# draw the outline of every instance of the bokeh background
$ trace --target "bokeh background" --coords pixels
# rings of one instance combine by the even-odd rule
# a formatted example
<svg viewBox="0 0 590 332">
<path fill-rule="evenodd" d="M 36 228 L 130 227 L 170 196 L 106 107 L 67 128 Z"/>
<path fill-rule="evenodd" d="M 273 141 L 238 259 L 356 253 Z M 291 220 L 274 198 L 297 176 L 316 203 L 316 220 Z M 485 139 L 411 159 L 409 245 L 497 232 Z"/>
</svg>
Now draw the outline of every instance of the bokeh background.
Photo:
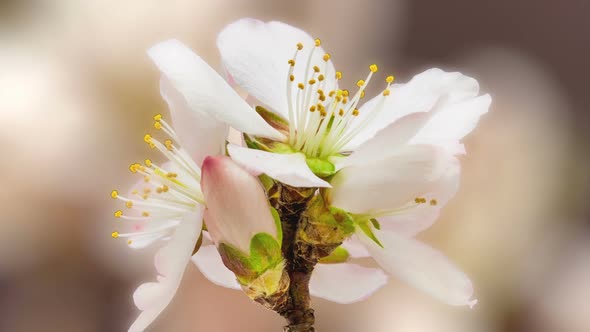
<svg viewBox="0 0 590 332">
<path fill-rule="evenodd" d="M 412 0 L 366 1 L 177 0 L 173 1 L 139 0 L 0 0 L 0 332 L 124 332 L 137 314 L 130 297 L 136 285 L 153 278 L 152 251 L 132 251 L 109 235 L 114 226 L 111 189 L 124 188 L 134 181 L 127 170 L 129 164 L 150 155 L 141 137 L 151 124 L 152 114 L 167 111 L 158 91 L 158 74 L 144 51 L 158 41 L 173 37 L 184 41 L 216 68 L 220 66 L 214 39 L 223 26 L 242 16 L 285 21 L 321 38 L 349 85 L 366 74 L 368 64 L 379 63 L 382 74 L 393 73 L 401 83 L 430 66 L 459 71 L 479 79 L 482 90 L 493 95 L 492 107 L 475 132 L 466 139 L 467 155 L 463 157 L 463 182 L 457 197 L 447 206 L 436 225 L 418 236 L 447 254 L 472 277 L 480 303 L 472 310 L 446 306 L 394 280 L 362 304 L 340 305 L 314 299 L 318 331 L 533 332 L 590 332 L 590 185 L 590 95 L 588 88 L 590 49 L 590 2 L 585 0 L 443 1 Z M 149 331 L 280 331 L 283 320 L 249 300 L 243 294 L 210 284 L 191 264 L 173 302 Z"/>
</svg>

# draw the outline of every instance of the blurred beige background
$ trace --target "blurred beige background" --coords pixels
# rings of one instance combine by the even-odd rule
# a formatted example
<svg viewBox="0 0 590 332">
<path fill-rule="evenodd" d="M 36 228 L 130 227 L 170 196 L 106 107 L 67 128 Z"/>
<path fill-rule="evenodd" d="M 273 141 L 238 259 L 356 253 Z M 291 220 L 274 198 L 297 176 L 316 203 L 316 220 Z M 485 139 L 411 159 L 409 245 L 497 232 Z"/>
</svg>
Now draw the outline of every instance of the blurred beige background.
<svg viewBox="0 0 590 332">
<path fill-rule="evenodd" d="M 480 303 L 473 310 L 446 306 L 392 279 L 389 285 L 362 304 L 339 305 L 315 299 L 318 331 L 533 332 L 557 331 L 576 332 L 590 331 L 590 274 L 589 139 L 590 121 L 587 64 L 590 54 L 588 39 L 590 3 L 584 0 L 451 1 L 316 1 L 86 0 L 1 0 L 0 9 L 0 332 L 98 332 L 125 331 L 137 314 L 130 295 L 138 284 L 154 277 L 150 250 L 135 252 L 109 237 L 114 224 L 109 191 L 133 183 L 127 165 L 150 156 L 141 139 L 155 113 L 167 111 L 158 91 L 158 74 L 144 52 L 152 44 L 172 36 L 185 42 L 218 69 L 219 62 L 214 38 L 224 25 L 244 16 L 289 22 L 320 38 L 349 84 L 364 75 L 368 64 L 377 63 L 383 72 L 395 74 L 400 82 L 433 65 L 474 76 L 493 98 L 491 111 L 466 141 L 468 155 L 463 158 L 463 184 L 457 197 L 450 203 L 435 226 L 419 236 L 447 254 L 472 277 Z M 280 331 L 283 321 L 237 292 L 209 284 L 193 265 L 189 267 L 177 297 L 149 331 Z"/>
</svg>

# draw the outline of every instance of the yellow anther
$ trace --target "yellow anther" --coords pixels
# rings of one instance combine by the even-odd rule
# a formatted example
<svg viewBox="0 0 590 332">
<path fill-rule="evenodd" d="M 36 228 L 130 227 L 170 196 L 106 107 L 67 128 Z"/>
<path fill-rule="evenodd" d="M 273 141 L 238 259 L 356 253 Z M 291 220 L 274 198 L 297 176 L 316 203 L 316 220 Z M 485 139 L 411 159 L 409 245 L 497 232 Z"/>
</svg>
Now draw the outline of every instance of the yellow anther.
<svg viewBox="0 0 590 332">
<path fill-rule="evenodd" d="M 297 42 L 297 48 L 298 50 L 302 50 L 303 49 L 303 45 L 300 41 L 298 44 Z"/>
<path fill-rule="evenodd" d="M 327 100 L 326 99 L 325 95 L 320 95 L 319 98 L 319 100 L 323 102 L 323 101 Z"/>
<path fill-rule="evenodd" d="M 133 207 L 133 202 L 131 201 L 126 201 L 125 206 L 130 209 Z"/>
<path fill-rule="evenodd" d="M 177 173 L 169 172 L 166 174 L 166 177 L 171 178 L 175 178 L 177 177 Z"/>
<path fill-rule="evenodd" d="M 342 108 L 340 109 L 338 114 L 341 116 L 345 115 L 344 114 L 344 110 Z"/>
<path fill-rule="evenodd" d="M 334 96 L 336 92 L 333 90 L 331 90 L 328 95 L 329 97 L 333 97 Z"/>
<path fill-rule="evenodd" d="M 320 115 L 323 117 L 325 117 L 327 114 L 325 110 L 323 109 L 321 110 L 320 111 Z"/>
<path fill-rule="evenodd" d="M 154 149 L 156 147 L 155 143 L 151 142 L 148 143 L 148 144 L 151 149 Z"/>
<path fill-rule="evenodd" d="M 313 66 L 313 68 L 314 72 L 318 73 L 320 70 L 321 69 L 317 66 Z"/>
<path fill-rule="evenodd" d="M 288 59 L 288 63 L 290 66 L 294 66 L 295 64 L 295 60 L 291 59 L 289 61 Z"/>
<path fill-rule="evenodd" d="M 438 204 L 437 200 L 435 199 L 431 199 L 430 201 L 430 205 L 434 206 Z"/>
<path fill-rule="evenodd" d="M 129 245 L 130 245 L 134 242 L 132 240 L 128 240 L 127 243 Z"/>
<path fill-rule="evenodd" d="M 145 183 L 149 183 L 151 179 L 149 176 L 144 176 L 144 181 Z"/>
<path fill-rule="evenodd" d="M 147 211 L 143 211 L 142 214 L 143 217 L 149 217 L 150 215 L 151 214 Z"/>
<path fill-rule="evenodd" d="M 316 107 L 317 106 L 314 105 L 310 106 L 309 111 L 313 113 L 314 112 L 316 111 Z"/>
<path fill-rule="evenodd" d="M 112 238 L 117 239 L 119 236 L 119 232 L 115 231 L 111 233 Z"/>
<path fill-rule="evenodd" d="M 385 89 L 383 92 L 383 96 L 388 96 L 390 95 L 390 91 L 389 89 Z"/>
<path fill-rule="evenodd" d="M 156 121 L 161 121 L 162 117 L 162 116 L 161 114 L 157 114 L 152 118 Z"/>
<path fill-rule="evenodd" d="M 289 79 L 291 82 L 295 80 L 295 76 L 294 75 L 290 75 Z"/>
<path fill-rule="evenodd" d="M 392 83 L 394 80 L 394 76 L 391 75 L 387 77 L 386 80 L 387 83 Z"/>
<path fill-rule="evenodd" d="M 131 195 L 137 195 L 138 193 L 138 191 L 137 190 L 133 190 L 131 193 L 133 194 Z"/>
<path fill-rule="evenodd" d="M 307 82 L 311 85 L 312 85 L 316 83 L 316 80 L 315 79 L 311 79 Z"/>
<path fill-rule="evenodd" d="M 123 211 L 119 210 L 118 210 L 114 212 L 114 216 L 117 218 L 121 218 L 122 214 L 123 216 Z"/>
<path fill-rule="evenodd" d="M 362 87 L 365 83 L 365 81 L 361 79 L 362 80 L 358 80 L 356 84 L 358 87 Z"/>
<path fill-rule="evenodd" d="M 346 90 L 342 90 L 343 96 L 348 97 L 349 95 L 349 91 L 345 89 Z"/>
<path fill-rule="evenodd" d="M 342 72 L 338 71 L 336 71 L 335 78 L 338 80 L 342 79 Z"/>
<path fill-rule="evenodd" d="M 172 141 L 169 139 L 168 138 L 165 142 L 165 146 L 168 151 L 172 151 L 173 149 Z"/>
<path fill-rule="evenodd" d="M 302 83 L 298 83 L 298 88 L 302 90 L 304 89 L 304 84 Z"/>
<path fill-rule="evenodd" d="M 157 187 L 156 189 L 156 193 L 161 194 L 163 191 L 161 187 Z"/>
<path fill-rule="evenodd" d="M 424 203 L 426 203 L 426 199 L 421 197 L 416 197 L 415 200 L 415 202 L 419 204 Z"/>
<path fill-rule="evenodd" d="M 353 116 L 358 116 L 359 114 L 359 110 L 358 109 L 354 109 L 352 113 Z"/>
<path fill-rule="evenodd" d="M 320 74 L 318 77 L 318 81 L 323 81 L 325 78 L 323 74 Z"/>
<path fill-rule="evenodd" d="M 159 122 L 155 122 L 154 124 L 154 128 L 158 130 L 160 130 L 162 128 L 162 124 Z"/>
<path fill-rule="evenodd" d="M 315 42 L 315 46 L 318 47 L 321 45 L 321 40 L 318 38 L 316 38 L 314 42 Z"/>
<path fill-rule="evenodd" d="M 118 191 L 116 190 L 114 190 L 111 192 L 111 196 L 113 199 L 117 199 L 118 197 Z"/>
<path fill-rule="evenodd" d="M 363 91 L 365 90 L 361 91 L 360 98 L 364 98 L 365 96 L 365 91 Z"/>
<path fill-rule="evenodd" d="M 152 191 L 151 190 L 150 188 L 146 188 L 142 191 L 146 194 L 148 194 Z"/>
<path fill-rule="evenodd" d="M 152 136 L 149 134 L 145 134 L 144 137 L 144 141 L 147 143 L 151 143 L 152 141 Z"/>
<path fill-rule="evenodd" d="M 342 100 L 342 96 L 338 95 L 335 97 L 335 98 L 337 102 L 341 102 Z"/>
<path fill-rule="evenodd" d="M 163 185 L 162 187 L 162 191 L 164 192 L 168 192 L 169 191 L 169 187 L 167 185 Z"/>
<path fill-rule="evenodd" d="M 324 95 L 324 91 L 321 89 L 317 89 L 317 93 L 320 95 Z"/>
<path fill-rule="evenodd" d="M 346 104 L 348 102 L 348 98 L 347 97 L 343 97 L 342 102 L 344 104 Z"/>
<path fill-rule="evenodd" d="M 331 57 L 330 54 L 326 53 L 325 55 L 324 53 L 323 60 L 327 62 L 328 61 L 329 61 Z"/>
<path fill-rule="evenodd" d="M 374 73 L 378 71 L 378 68 L 376 64 L 371 64 L 369 67 L 370 71 Z"/>
<path fill-rule="evenodd" d="M 129 165 L 129 170 L 133 173 L 137 173 L 138 170 L 140 165 L 136 163 Z"/>
<path fill-rule="evenodd" d="M 146 200 L 150 197 L 149 196 L 148 194 L 144 194 L 143 196 L 142 194 L 142 199 L 145 200 Z"/>
<path fill-rule="evenodd" d="M 151 160 L 150 159 L 146 159 L 144 162 L 147 167 L 152 167 L 153 164 Z"/>
</svg>

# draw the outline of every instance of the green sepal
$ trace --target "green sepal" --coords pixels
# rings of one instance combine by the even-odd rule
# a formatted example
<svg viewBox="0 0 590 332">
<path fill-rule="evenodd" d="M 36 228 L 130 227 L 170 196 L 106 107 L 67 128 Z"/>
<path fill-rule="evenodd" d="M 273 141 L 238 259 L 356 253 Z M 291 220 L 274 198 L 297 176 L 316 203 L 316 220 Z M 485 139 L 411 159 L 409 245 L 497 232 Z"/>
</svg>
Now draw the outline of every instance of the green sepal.
<svg viewBox="0 0 590 332">
<path fill-rule="evenodd" d="M 273 179 L 267 175 L 263 173 L 264 174 L 259 175 L 259 177 L 258 177 L 262 184 L 266 192 L 267 192 L 273 187 L 275 183 Z"/>
<path fill-rule="evenodd" d="M 346 262 L 349 258 L 350 254 L 346 249 L 341 246 L 339 246 L 328 256 L 324 257 L 319 260 L 319 263 L 328 264 L 333 264 Z"/>
<path fill-rule="evenodd" d="M 334 164 L 327 160 L 317 158 L 313 158 L 307 157 L 306 162 L 311 171 L 316 175 L 320 177 L 328 177 L 333 175 L 336 171 Z"/>
<path fill-rule="evenodd" d="M 249 284 L 263 273 L 272 268 L 283 261 L 280 245 L 274 237 L 267 233 L 261 232 L 252 237 L 250 244 L 250 252 L 248 256 L 238 249 L 226 243 L 221 243 L 218 248 L 220 255 L 225 266 L 233 272 L 241 284 Z"/>
<path fill-rule="evenodd" d="M 371 227 L 367 221 L 362 222 L 356 224 L 365 234 L 366 235 L 378 245 L 382 248 L 384 248 L 384 247 L 375 235 Z"/>
<path fill-rule="evenodd" d="M 284 133 L 289 133 L 289 122 L 277 114 L 268 110 L 261 106 L 256 106 L 255 109 L 258 114 L 270 125 L 274 128 Z"/>
<path fill-rule="evenodd" d="M 275 208 L 271 207 L 270 208 L 271 214 L 275 222 L 275 223 L 277 230 L 277 240 L 279 244 L 279 247 L 282 247 L 283 234 L 282 229 L 282 225 L 279 213 L 278 212 Z"/>
</svg>

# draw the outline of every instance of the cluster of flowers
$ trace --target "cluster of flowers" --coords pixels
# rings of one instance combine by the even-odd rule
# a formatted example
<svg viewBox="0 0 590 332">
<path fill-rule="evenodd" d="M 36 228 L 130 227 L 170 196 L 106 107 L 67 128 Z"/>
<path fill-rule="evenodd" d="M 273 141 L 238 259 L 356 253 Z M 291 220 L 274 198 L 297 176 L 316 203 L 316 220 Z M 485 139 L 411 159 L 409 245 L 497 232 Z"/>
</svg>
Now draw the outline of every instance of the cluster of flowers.
<svg viewBox="0 0 590 332">
<path fill-rule="evenodd" d="M 356 93 L 338 87 L 343 74 L 335 69 L 330 55 L 324 51 L 319 40 L 294 27 L 281 23 L 242 19 L 225 27 L 217 41 L 227 81 L 181 42 L 172 39 L 156 45 L 147 52 L 161 72 L 161 94 L 168 104 L 171 116 L 170 124 L 158 114 L 154 118 L 155 134 L 143 137 L 149 146 L 160 151 L 167 161 L 159 165 L 150 160 L 130 166 L 130 170 L 143 178 L 127 193 L 112 192 L 112 197 L 121 200 L 125 207 L 114 215 L 125 222 L 113 237 L 126 239 L 130 248 L 141 248 L 157 243 L 161 245 L 155 258 L 158 280 L 143 284 L 134 292 L 134 300 L 141 313 L 129 331 L 142 331 L 163 311 L 175 294 L 187 264 L 192 260 L 207 278 L 218 285 L 238 289 L 251 286 L 258 276 L 275 271 L 284 264 L 281 254 L 282 236 L 281 223 L 276 212 L 269 204 L 266 182 L 277 182 L 295 188 L 315 188 L 325 206 L 346 216 L 350 227 L 342 244 L 333 255 L 316 266 L 309 285 L 312 295 L 340 303 L 350 303 L 364 299 L 384 285 L 390 275 L 410 284 L 449 304 L 474 306 L 471 281 L 441 254 L 412 237 L 433 224 L 441 208 L 457 192 L 461 167 L 455 156 L 466 153 L 460 140 L 473 129 L 490 104 L 490 95 L 480 95 L 477 81 L 460 73 L 431 69 L 417 75 L 406 84 L 393 84 L 393 75 L 385 78 L 385 90 L 362 104 L 365 89 L 378 71 L 377 65 L 370 65 L 367 78 L 358 81 Z M 355 264 L 355 260 L 371 256 L 381 268 L 370 268 Z M 242 142 L 227 143 L 230 128 L 243 134 Z M 241 267 L 237 270 L 227 257 L 241 257 Z M 271 294 L 278 285 L 264 284 L 265 292 Z M 234 88 L 248 94 L 243 99 Z"/>
</svg>

